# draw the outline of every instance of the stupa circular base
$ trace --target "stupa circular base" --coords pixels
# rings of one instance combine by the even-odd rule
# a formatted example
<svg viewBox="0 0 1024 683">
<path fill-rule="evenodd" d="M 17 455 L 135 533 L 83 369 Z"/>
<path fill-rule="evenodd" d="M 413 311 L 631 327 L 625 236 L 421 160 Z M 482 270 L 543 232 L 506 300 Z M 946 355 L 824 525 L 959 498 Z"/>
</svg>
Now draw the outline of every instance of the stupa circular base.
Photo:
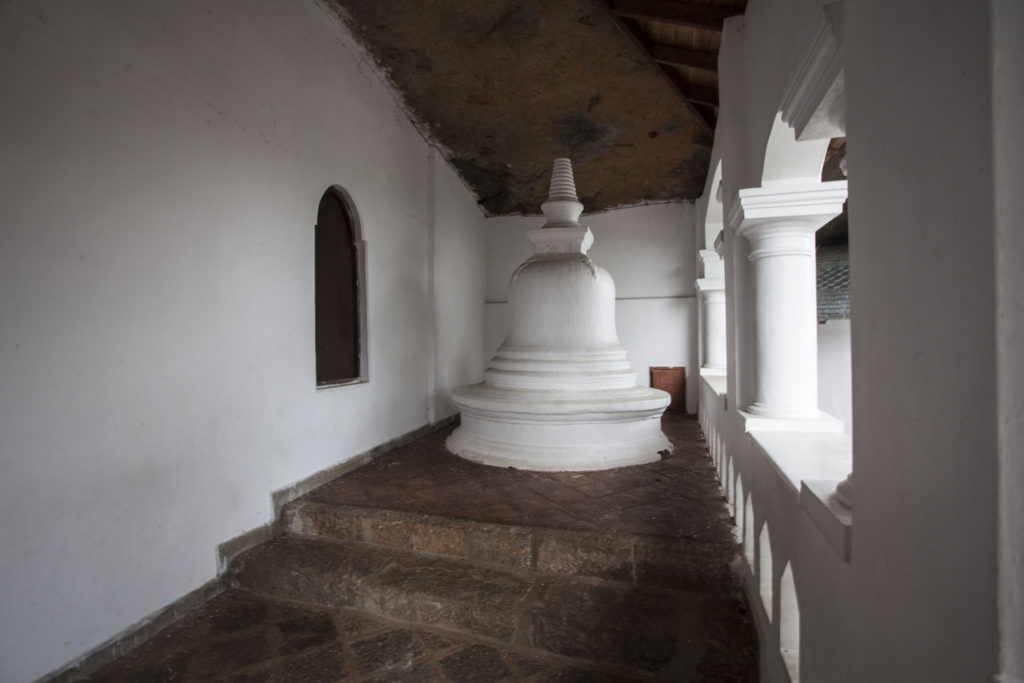
<svg viewBox="0 0 1024 683">
<path fill-rule="evenodd" d="M 507 392 L 490 388 L 483 384 L 457 389 L 453 397 L 462 410 L 462 423 L 449 437 L 446 444 L 449 451 L 466 459 L 487 465 L 537 471 L 593 471 L 654 462 L 661 458 L 660 452 L 673 447 L 661 430 L 661 416 L 669 402 L 668 394 L 641 386 L 622 391 L 605 392 L 594 398 L 563 392 Z"/>
</svg>

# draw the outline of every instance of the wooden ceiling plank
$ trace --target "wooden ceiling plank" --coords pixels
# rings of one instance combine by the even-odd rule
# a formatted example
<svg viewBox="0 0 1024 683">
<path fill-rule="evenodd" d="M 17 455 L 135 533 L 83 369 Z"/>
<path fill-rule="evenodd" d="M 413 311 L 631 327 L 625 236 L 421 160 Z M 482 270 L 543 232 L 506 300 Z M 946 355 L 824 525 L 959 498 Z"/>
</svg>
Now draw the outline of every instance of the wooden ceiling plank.
<svg viewBox="0 0 1024 683">
<path fill-rule="evenodd" d="M 666 0 L 608 0 L 613 12 L 618 16 L 647 19 L 715 31 L 721 31 L 724 19 L 742 13 L 732 9 L 670 2 Z"/>
<path fill-rule="evenodd" d="M 666 64 L 690 67 L 711 71 L 717 71 L 717 58 L 715 54 L 704 53 L 668 45 L 654 44 L 651 49 L 651 53 L 656 62 Z"/>
</svg>

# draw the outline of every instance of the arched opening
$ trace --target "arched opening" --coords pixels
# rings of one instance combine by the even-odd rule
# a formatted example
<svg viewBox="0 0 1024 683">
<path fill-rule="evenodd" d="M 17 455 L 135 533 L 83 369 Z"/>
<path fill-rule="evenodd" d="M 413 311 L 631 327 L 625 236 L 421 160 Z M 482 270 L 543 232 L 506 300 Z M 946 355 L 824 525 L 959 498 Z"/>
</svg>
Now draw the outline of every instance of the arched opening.
<svg viewBox="0 0 1024 683">
<path fill-rule="evenodd" d="M 737 477 L 736 484 L 736 495 L 733 504 L 733 519 L 739 533 L 742 534 L 743 519 L 745 494 L 741 477 Z"/>
<path fill-rule="evenodd" d="M 757 569 L 759 588 L 763 608 L 770 621 L 772 617 L 772 554 L 770 536 L 767 521 L 762 526 L 758 541 L 758 565 Z"/>
<path fill-rule="evenodd" d="M 321 197 L 318 208 L 315 232 L 315 294 L 316 380 L 318 387 L 366 381 L 365 318 L 365 283 L 363 259 L 363 247 L 355 212 L 349 197 L 341 188 L 331 187 Z"/>
<path fill-rule="evenodd" d="M 743 527 L 743 547 L 744 555 L 751 570 L 753 573 L 755 565 L 754 534 L 754 512 L 752 502 L 752 495 L 748 493 L 745 503 L 745 507 Z"/>
<path fill-rule="evenodd" d="M 779 635 L 780 651 L 791 681 L 799 681 L 800 620 L 800 613 L 795 583 L 791 564 L 787 563 L 780 581 L 779 592 Z"/>
<path fill-rule="evenodd" d="M 726 455 L 724 460 L 721 479 L 724 498 L 728 502 L 732 502 L 734 493 L 732 489 L 733 479 L 733 464 L 731 458 Z"/>
<path fill-rule="evenodd" d="M 820 181 L 821 171 L 829 145 L 829 138 L 798 141 L 792 128 L 784 121 L 781 110 L 774 119 L 765 150 L 762 174 L 762 186 L 796 183 L 816 183 Z"/>
</svg>

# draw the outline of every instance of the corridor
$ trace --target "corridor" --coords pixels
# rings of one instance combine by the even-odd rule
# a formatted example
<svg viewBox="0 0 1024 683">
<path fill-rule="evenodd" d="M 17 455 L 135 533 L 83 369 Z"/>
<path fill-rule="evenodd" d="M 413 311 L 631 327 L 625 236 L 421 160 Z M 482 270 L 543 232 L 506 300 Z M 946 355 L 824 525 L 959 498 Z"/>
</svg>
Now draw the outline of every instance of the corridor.
<svg viewBox="0 0 1024 683">
<path fill-rule="evenodd" d="M 222 578 L 223 592 L 155 638 L 92 675 L 90 681 L 502 681 L 755 681 L 756 639 L 732 565 L 738 553 L 733 528 L 697 422 L 691 417 L 668 414 L 662 425 L 675 449 L 649 465 L 586 473 L 536 473 L 473 464 L 444 451 L 448 427 L 398 448 L 287 505 L 282 512 L 281 535 L 236 557 Z"/>
</svg>

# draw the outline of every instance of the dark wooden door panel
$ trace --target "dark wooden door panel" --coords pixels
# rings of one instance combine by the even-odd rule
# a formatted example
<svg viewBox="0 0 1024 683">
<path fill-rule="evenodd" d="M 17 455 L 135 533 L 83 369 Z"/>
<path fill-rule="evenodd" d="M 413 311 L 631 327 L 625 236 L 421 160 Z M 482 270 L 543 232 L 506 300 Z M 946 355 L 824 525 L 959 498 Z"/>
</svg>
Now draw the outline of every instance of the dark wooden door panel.
<svg viewBox="0 0 1024 683">
<path fill-rule="evenodd" d="M 673 412 L 686 412 L 686 388 L 685 367 L 650 367 L 650 386 L 668 392 L 671 397 L 671 402 L 667 410 Z"/>
</svg>

